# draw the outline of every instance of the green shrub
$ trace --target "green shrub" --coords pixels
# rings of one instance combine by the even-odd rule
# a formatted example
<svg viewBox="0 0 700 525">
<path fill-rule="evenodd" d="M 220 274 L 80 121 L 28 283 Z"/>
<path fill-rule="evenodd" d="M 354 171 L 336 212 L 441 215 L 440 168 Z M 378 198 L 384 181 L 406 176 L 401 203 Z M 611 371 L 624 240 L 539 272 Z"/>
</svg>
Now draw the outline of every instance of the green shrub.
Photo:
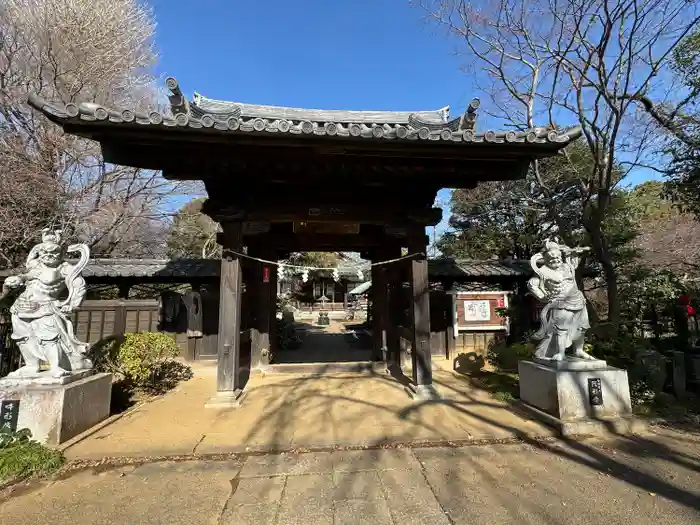
<svg viewBox="0 0 700 525">
<path fill-rule="evenodd" d="M 93 346 L 91 353 L 96 369 L 114 374 L 135 388 L 166 390 L 184 379 L 188 379 L 193 376 L 190 367 L 171 360 L 179 354 L 179 348 L 174 338 L 167 334 L 154 332 L 127 333 L 121 336 L 109 338 Z"/>
<path fill-rule="evenodd" d="M 526 343 L 515 343 L 511 344 L 501 343 L 490 346 L 487 352 L 487 361 L 496 369 L 500 371 L 516 371 L 518 366 L 518 361 L 531 358 L 534 354 L 536 347 L 533 343 Z"/>
<path fill-rule="evenodd" d="M 43 445 L 31 439 L 31 432 L 27 429 L 22 429 L 14 433 L 6 428 L 0 428 L 0 481 L 20 480 L 35 476 L 44 476 L 52 474 L 62 466 L 65 460 L 64 456 L 59 452 Z"/>
<path fill-rule="evenodd" d="M 628 335 L 619 335 L 613 338 L 601 338 L 593 336 L 589 338 L 589 342 L 586 346 L 586 351 L 598 358 L 605 360 L 612 366 L 628 369 L 632 367 L 638 353 L 648 351 L 653 349 L 651 341 L 641 338 Z"/>
<path fill-rule="evenodd" d="M 591 342 L 587 346 L 586 351 L 597 357 L 606 361 L 609 365 L 627 370 L 629 379 L 631 400 L 634 406 L 653 406 L 656 402 L 656 398 L 663 393 L 667 377 L 667 367 L 668 359 L 658 351 L 654 350 L 650 340 L 628 335 L 621 335 L 610 339 L 591 338 Z"/>
</svg>

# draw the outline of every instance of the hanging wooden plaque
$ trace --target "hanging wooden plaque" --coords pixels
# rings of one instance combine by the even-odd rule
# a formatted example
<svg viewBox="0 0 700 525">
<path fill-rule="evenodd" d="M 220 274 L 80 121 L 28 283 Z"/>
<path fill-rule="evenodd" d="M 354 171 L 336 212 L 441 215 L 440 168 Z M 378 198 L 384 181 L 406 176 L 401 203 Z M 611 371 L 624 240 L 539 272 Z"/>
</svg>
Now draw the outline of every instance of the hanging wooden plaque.
<svg viewBox="0 0 700 525">
<path fill-rule="evenodd" d="M 303 221 L 295 221 L 293 224 L 293 229 L 295 233 L 320 234 L 339 234 L 343 235 L 348 234 L 358 234 L 360 229 L 359 223 L 347 222 Z"/>
</svg>

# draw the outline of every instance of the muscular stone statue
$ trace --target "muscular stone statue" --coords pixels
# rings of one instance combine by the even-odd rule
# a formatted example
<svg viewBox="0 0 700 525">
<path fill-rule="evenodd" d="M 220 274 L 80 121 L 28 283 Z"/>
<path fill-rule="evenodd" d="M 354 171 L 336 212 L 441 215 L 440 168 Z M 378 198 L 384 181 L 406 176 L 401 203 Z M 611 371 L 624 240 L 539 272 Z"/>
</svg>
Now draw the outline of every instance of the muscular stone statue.
<svg viewBox="0 0 700 525">
<path fill-rule="evenodd" d="M 70 245 L 66 251 L 61 243 L 61 231 L 50 231 L 46 228 L 42 233 L 42 242 L 33 247 L 27 258 L 25 273 L 7 278 L 3 286 L 3 297 L 13 290 L 24 289 L 11 307 L 12 339 L 16 340 L 25 364 L 7 377 L 31 378 L 39 376 L 41 362 L 47 362 L 50 368 L 45 374 L 55 377 L 69 375 L 71 371 L 90 369 L 93 364 L 84 356 L 89 346 L 75 339 L 72 323 L 68 316 L 83 300 L 86 290 L 86 284 L 81 274 L 89 259 L 89 248 L 82 244 Z M 80 261 L 74 265 L 64 262 L 65 251 L 80 253 Z"/>
<path fill-rule="evenodd" d="M 559 361 L 564 359 L 568 348 L 573 346 L 573 357 L 589 360 L 596 359 L 584 351 L 585 332 L 590 327 L 584 294 L 578 289 L 575 279 L 575 271 L 580 262 L 579 255 L 589 250 L 589 248 L 571 248 L 551 240 L 547 240 L 544 251 L 531 257 L 531 265 L 537 276 L 530 279 L 527 287 L 539 300 L 547 302 L 541 313 L 541 326 L 534 336 L 539 343 L 534 357 Z"/>
</svg>

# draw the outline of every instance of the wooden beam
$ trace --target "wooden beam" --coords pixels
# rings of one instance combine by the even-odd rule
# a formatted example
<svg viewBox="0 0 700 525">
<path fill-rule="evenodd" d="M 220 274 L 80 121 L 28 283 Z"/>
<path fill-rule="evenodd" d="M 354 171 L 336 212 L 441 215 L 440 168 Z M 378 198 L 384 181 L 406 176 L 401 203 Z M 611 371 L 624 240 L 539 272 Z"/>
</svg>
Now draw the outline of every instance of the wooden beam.
<svg viewBox="0 0 700 525">
<path fill-rule="evenodd" d="M 112 126 L 98 130 L 94 124 L 92 132 L 68 124 L 63 128 L 68 132 L 101 142 L 106 160 L 112 162 L 142 156 L 150 160 L 162 156 L 170 161 L 168 166 L 178 170 L 178 163 L 190 159 L 193 152 L 199 152 L 200 161 L 225 160 L 231 167 L 242 160 L 262 162 L 269 159 L 272 151 L 277 162 L 303 160 L 310 158 L 327 163 L 335 161 L 349 165 L 355 161 L 372 161 L 376 164 L 431 165 L 454 169 L 462 163 L 470 161 L 528 160 L 535 157 L 551 156 L 562 148 L 562 144 L 512 143 L 480 143 L 467 146 L 461 143 L 442 141 L 372 141 L 367 139 L 338 141 L 331 138 L 316 137 L 312 140 L 299 140 L 297 136 L 286 134 L 240 134 L 188 132 L 181 129 L 164 130 L 160 128 Z M 332 145 L 328 149 L 324 144 Z"/>
<path fill-rule="evenodd" d="M 248 246 L 261 245 L 271 245 L 275 250 L 283 252 L 320 251 L 326 250 L 339 251 L 370 252 L 386 243 L 386 236 L 382 235 L 359 234 L 355 235 L 325 234 L 303 234 L 281 233 L 266 234 L 247 237 L 245 241 Z M 427 242 L 427 236 L 423 235 L 423 240 Z"/>
<path fill-rule="evenodd" d="M 269 207 L 265 205 L 231 206 L 228 202 L 208 199 L 205 203 L 202 211 L 217 221 L 282 222 L 293 222 L 297 221 L 314 222 L 336 222 L 370 224 L 409 225 L 432 226 L 438 224 L 442 219 L 442 209 L 438 208 L 421 209 L 404 206 L 395 206 L 379 203 L 371 205 L 336 207 L 301 203 Z"/>
</svg>

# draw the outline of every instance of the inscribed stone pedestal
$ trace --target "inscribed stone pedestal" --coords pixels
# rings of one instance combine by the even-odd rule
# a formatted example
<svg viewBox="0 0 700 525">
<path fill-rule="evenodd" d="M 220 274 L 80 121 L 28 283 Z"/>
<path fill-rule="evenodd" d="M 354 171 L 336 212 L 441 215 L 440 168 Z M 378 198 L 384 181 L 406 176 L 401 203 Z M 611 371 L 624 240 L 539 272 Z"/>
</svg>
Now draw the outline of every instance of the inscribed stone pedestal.
<svg viewBox="0 0 700 525">
<path fill-rule="evenodd" d="M 72 438 L 107 418 L 110 412 L 112 376 L 104 373 L 94 374 L 90 370 L 55 379 L 52 384 L 49 378 L 42 378 L 35 381 L 30 380 L 0 379 L 0 402 L 11 400 L 19 401 L 19 409 L 17 429 L 27 428 L 31 431 L 33 439 L 49 445 L 57 445 Z"/>
<path fill-rule="evenodd" d="M 519 361 L 520 400 L 533 409 L 545 420 L 561 430 L 563 434 L 582 434 L 593 433 L 611 426 L 618 428 L 632 413 L 627 372 L 607 365 L 604 361 L 594 361 L 569 358 L 563 361 L 538 362 L 528 361 Z"/>
</svg>

